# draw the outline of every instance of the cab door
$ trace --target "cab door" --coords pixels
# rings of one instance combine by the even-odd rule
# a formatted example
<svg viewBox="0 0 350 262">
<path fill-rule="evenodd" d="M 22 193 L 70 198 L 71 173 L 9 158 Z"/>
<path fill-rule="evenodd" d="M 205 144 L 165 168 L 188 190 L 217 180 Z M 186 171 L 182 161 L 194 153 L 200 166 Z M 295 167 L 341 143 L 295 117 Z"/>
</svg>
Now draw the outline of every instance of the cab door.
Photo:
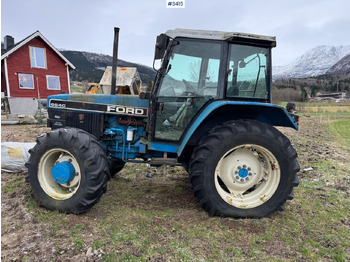
<svg viewBox="0 0 350 262">
<path fill-rule="evenodd" d="M 219 80 L 220 60 L 222 45 L 221 41 L 190 40 L 186 39 L 176 39 L 177 43 L 173 48 L 167 65 L 166 74 L 162 77 L 157 92 L 156 101 L 156 107 L 155 126 L 153 136 L 155 140 L 162 140 L 179 141 L 201 108 L 209 101 L 217 97 Z"/>
</svg>

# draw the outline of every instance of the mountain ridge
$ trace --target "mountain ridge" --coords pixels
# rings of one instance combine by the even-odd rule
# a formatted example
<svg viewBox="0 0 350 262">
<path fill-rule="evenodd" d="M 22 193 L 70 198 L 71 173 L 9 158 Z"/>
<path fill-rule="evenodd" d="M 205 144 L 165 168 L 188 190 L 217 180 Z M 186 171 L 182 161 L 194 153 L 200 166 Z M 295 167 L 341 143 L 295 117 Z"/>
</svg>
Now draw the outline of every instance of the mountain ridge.
<svg viewBox="0 0 350 262">
<path fill-rule="evenodd" d="M 289 64 L 282 66 L 273 66 L 273 79 L 284 78 L 302 78 L 323 75 L 334 65 L 340 60 L 344 57 L 350 54 L 350 45 L 332 46 L 323 45 L 312 48 Z"/>
<path fill-rule="evenodd" d="M 350 53 L 342 58 L 335 64 L 329 69 L 327 70 L 326 74 L 350 74 Z"/>
<path fill-rule="evenodd" d="M 113 58 L 112 56 L 103 54 L 99 54 L 91 52 L 84 51 L 66 50 L 62 50 L 61 53 L 71 62 L 76 66 L 76 69 L 71 71 L 70 74 L 71 80 L 76 81 L 82 81 L 86 80 L 89 82 L 99 82 L 107 66 L 112 66 Z M 142 81 L 145 86 L 149 81 L 153 81 L 156 73 L 154 69 L 150 67 L 141 64 L 130 62 L 124 60 L 118 59 L 117 65 L 124 67 L 136 67 L 140 75 Z"/>
<path fill-rule="evenodd" d="M 334 46 L 329 46 L 323 45 L 311 49 L 296 59 L 292 63 L 282 66 L 273 66 L 273 80 L 280 78 L 286 79 L 295 78 L 302 78 L 311 77 L 328 74 L 346 74 L 350 73 L 350 45 Z M 61 53 L 76 66 L 76 69 L 70 72 L 71 80 L 78 81 L 99 82 L 107 66 L 112 66 L 113 56 L 85 51 L 63 50 L 61 48 Z M 149 81 L 153 81 L 155 76 L 156 72 L 153 68 L 140 64 L 118 59 L 118 66 L 132 67 L 136 67 L 140 75 L 142 81 L 144 85 L 147 85 Z"/>
</svg>

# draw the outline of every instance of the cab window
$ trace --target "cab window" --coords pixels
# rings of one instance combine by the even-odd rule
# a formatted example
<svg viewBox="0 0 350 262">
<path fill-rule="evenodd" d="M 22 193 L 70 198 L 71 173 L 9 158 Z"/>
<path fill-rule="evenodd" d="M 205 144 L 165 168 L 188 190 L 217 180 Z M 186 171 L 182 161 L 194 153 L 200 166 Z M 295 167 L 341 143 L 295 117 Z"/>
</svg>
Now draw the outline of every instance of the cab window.
<svg viewBox="0 0 350 262">
<path fill-rule="evenodd" d="M 236 44 L 231 44 L 230 47 L 229 63 L 226 96 L 231 98 L 248 99 L 261 99 L 268 100 L 269 95 L 268 91 L 267 64 L 269 60 L 269 49 L 267 48 L 240 45 Z"/>
</svg>

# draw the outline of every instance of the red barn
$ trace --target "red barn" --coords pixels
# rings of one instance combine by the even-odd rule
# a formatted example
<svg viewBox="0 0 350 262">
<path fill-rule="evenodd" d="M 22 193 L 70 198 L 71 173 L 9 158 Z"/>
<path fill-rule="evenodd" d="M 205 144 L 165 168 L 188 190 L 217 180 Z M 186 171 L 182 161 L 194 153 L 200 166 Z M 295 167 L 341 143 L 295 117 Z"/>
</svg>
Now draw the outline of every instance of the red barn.
<svg viewBox="0 0 350 262">
<path fill-rule="evenodd" d="M 70 87 L 69 70 L 75 69 L 75 66 L 62 55 L 38 30 L 36 32 L 14 45 L 14 39 L 10 36 L 5 36 L 4 46 L 5 50 L 2 50 L 1 63 L 1 92 L 7 97 L 47 98 L 50 95 L 58 94 L 63 92 L 70 93 Z"/>
</svg>

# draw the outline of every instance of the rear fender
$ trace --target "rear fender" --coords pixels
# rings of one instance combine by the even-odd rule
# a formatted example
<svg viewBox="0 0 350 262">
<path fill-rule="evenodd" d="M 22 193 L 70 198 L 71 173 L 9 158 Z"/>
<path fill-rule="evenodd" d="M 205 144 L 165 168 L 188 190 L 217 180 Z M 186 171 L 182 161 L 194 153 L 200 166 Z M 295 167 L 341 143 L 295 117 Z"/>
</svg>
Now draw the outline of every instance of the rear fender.
<svg viewBox="0 0 350 262">
<path fill-rule="evenodd" d="M 207 106 L 195 120 L 184 136 L 177 150 L 178 157 L 180 156 L 191 138 L 198 137 L 202 137 L 196 135 L 199 129 L 203 130 L 214 128 L 213 124 L 221 121 L 225 121 L 243 119 L 252 119 L 269 124 L 269 125 L 276 126 L 290 127 L 297 130 L 299 129 L 298 125 L 289 114 L 285 108 L 273 104 L 269 104 L 254 102 L 217 101 L 216 101 Z M 206 127 L 206 122 L 211 122 L 210 127 Z M 216 121 L 209 121 L 211 120 L 216 120 Z"/>
</svg>

